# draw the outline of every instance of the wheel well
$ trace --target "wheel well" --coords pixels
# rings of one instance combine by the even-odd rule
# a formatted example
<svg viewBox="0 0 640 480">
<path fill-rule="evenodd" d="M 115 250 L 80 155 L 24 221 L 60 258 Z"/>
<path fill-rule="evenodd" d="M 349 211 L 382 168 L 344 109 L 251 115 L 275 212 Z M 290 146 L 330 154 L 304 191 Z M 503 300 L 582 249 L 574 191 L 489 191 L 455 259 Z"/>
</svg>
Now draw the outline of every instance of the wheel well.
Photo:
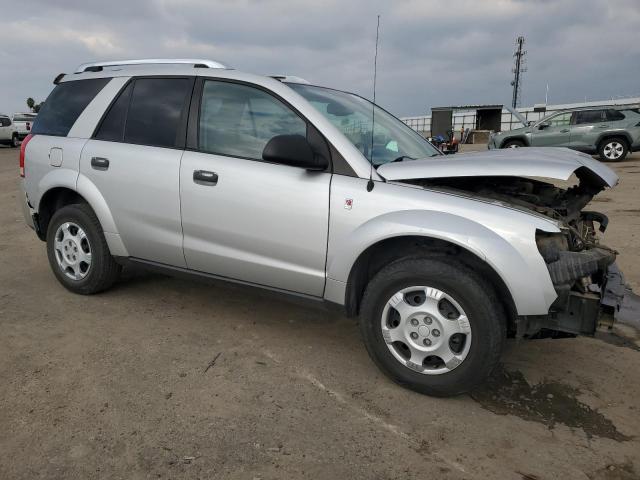
<svg viewBox="0 0 640 480">
<path fill-rule="evenodd" d="M 605 141 L 610 140 L 616 138 L 623 140 L 628 148 L 630 148 L 631 142 L 630 138 L 625 134 L 623 133 L 609 133 L 611 134 L 606 134 L 602 136 L 597 143 L 598 151 L 602 145 Z"/>
<path fill-rule="evenodd" d="M 511 295 L 503 280 L 492 267 L 476 255 L 457 245 L 443 240 L 419 236 L 406 236 L 387 239 L 374 244 L 361 253 L 351 269 L 348 280 L 345 296 L 345 306 L 348 316 L 354 316 L 358 314 L 361 300 L 368 283 L 383 267 L 396 260 L 415 255 L 442 256 L 455 256 L 455 259 L 487 279 L 495 291 L 498 299 L 502 303 L 509 322 L 508 326 L 510 332 L 515 331 L 517 312 Z"/>
<path fill-rule="evenodd" d="M 67 205 L 81 203 L 88 203 L 82 196 L 75 191 L 64 187 L 57 187 L 46 192 L 40 200 L 38 212 L 38 234 L 41 240 L 46 240 L 46 235 L 49 223 L 54 213 L 61 208 Z"/>
<path fill-rule="evenodd" d="M 504 144 L 505 145 L 509 142 L 513 141 L 517 141 L 521 143 L 522 145 L 527 146 L 528 144 L 525 138 L 526 137 L 511 136 L 513 137 L 508 137 L 503 140 L 500 146 L 500 148 L 504 148 Z"/>
</svg>

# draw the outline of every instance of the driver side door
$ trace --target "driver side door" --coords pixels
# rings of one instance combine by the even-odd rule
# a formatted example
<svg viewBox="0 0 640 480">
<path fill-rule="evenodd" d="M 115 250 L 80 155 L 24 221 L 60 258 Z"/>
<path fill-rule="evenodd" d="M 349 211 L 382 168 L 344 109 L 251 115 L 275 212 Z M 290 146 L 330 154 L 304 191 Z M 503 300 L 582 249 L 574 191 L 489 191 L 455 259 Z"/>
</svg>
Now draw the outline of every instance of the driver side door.
<svg viewBox="0 0 640 480">
<path fill-rule="evenodd" d="M 570 146 L 571 138 L 571 125 L 574 112 L 563 112 L 549 118 L 543 122 L 541 122 L 534 126 L 531 137 L 532 139 L 532 146 L 541 147 L 545 146 L 564 147 Z"/>
</svg>

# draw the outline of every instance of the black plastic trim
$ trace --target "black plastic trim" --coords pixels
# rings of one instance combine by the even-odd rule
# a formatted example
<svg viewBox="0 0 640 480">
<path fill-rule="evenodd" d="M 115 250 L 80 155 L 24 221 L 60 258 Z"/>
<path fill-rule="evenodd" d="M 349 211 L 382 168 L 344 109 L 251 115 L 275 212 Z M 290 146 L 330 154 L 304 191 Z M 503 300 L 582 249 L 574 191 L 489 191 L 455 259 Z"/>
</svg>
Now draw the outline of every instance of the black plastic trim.
<svg viewBox="0 0 640 480">
<path fill-rule="evenodd" d="M 295 303 L 295 304 L 333 311 L 339 310 L 344 315 L 344 306 L 333 302 L 330 302 L 321 297 L 305 294 L 293 291 L 240 280 L 181 267 L 174 266 L 135 257 L 114 257 L 115 261 L 124 266 L 138 266 L 150 271 L 168 275 L 189 280 L 198 280 L 227 286 L 232 285 L 240 285 L 252 289 L 258 293 L 266 293 L 279 299 Z"/>
</svg>

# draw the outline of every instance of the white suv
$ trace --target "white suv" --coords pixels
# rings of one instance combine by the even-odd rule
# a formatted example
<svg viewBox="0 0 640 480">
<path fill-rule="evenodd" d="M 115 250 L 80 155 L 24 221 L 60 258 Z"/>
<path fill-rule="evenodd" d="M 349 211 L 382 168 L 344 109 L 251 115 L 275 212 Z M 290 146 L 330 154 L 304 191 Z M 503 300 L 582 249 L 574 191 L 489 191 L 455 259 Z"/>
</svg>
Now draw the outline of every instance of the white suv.
<svg viewBox="0 0 640 480">
<path fill-rule="evenodd" d="M 468 390 L 487 377 L 498 362 L 506 337 L 591 334 L 601 322 L 610 322 L 622 299 L 623 280 L 614 263 L 616 252 L 599 244 L 597 227 L 604 232 L 606 216 L 582 210 L 596 193 L 617 183 L 617 176 L 607 167 L 582 154 L 564 149 L 525 149 L 444 156 L 418 134 L 384 110 L 357 95 L 312 85 L 294 77 L 267 77 L 243 73 L 206 60 L 151 60 L 84 64 L 73 74 L 59 76 L 22 148 L 20 158 L 25 219 L 47 245 L 48 259 L 58 280 L 73 293 L 92 294 L 106 289 L 115 282 L 123 265 L 134 263 L 165 271 L 242 283 L 339 306 L 349 315 L 358 315 L 363 339 L 370 356 L 383 371 L 400 384 L 431 395 L 454 395 Z M 575 173 L 580 183 L 565 190 L 531 177 L 566 179 Z"/>
<path fill-rule="evenodd" d="M 12 121 L 16 127 L 17 132 L 19 140 L 23 140 L 31 131 L 31 127 L 38 115 L 34 113 L 15 113 L 13 116 Z"/>
<path fill-rule="evenodd" d="M 12 121 L 8 116 L 0 114 L 0 144 L 8 145 L 15 148 L 20 145 L 20 141 L 16 127 Z"/>
</svg>

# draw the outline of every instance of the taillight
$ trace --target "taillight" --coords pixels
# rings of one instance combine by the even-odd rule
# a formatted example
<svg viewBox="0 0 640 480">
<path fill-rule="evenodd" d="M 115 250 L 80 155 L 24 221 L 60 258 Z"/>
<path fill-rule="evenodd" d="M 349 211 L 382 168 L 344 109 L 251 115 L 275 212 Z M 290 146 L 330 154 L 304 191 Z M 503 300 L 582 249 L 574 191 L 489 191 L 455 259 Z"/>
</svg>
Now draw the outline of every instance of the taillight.
<svg viewBox="0 0 640 480">
<path fill-rule="evenodd" d="M 20 177 L 25 177 L 25 153 L 27 145 L 34 135 L 32 134 L 28 134 L 24 139 L 21 144 L 20 150 L 19 163 Z"/>
<path fill-rule="evenodd" d="M 29 131 L 31 130 L 31 126 L 29 122 L 26 122 L 26 130 Z"/>
</svg>

